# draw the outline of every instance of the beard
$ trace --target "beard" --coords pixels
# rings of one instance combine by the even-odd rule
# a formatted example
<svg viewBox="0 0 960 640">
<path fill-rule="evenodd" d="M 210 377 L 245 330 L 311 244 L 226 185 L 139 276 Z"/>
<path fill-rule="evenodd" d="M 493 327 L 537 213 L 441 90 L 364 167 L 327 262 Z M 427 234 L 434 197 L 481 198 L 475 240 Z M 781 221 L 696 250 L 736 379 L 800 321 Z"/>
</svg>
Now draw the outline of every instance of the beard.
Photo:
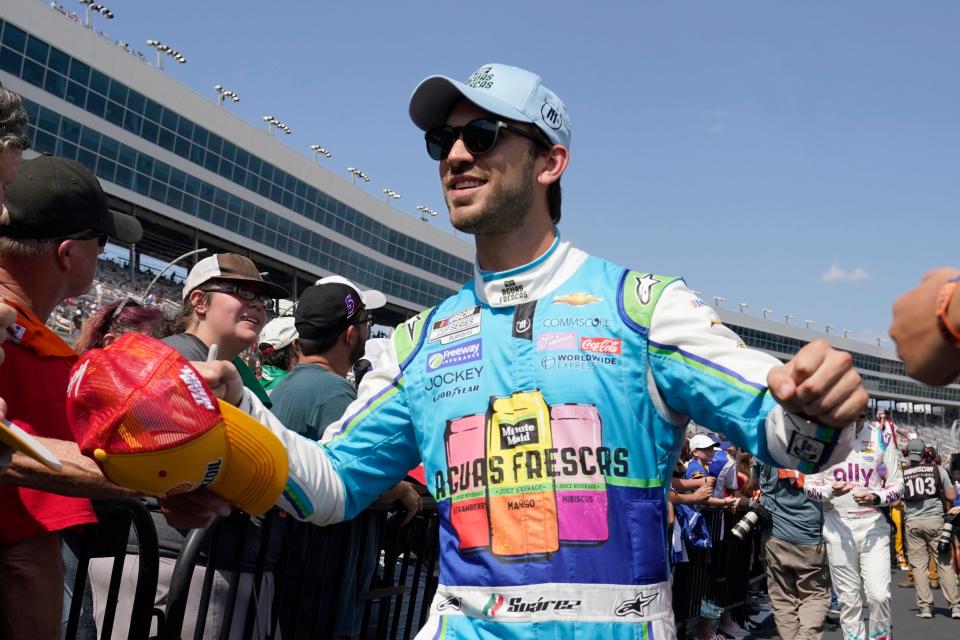
<svg viewBox="0 0 960 640">
<path fill-rule="evenodd" d="M 453 208 L 450 195 L 446 199 L 446 203 L 451 214 L 451 223 L 457 230 L 474 235 L 502 234 L 520 228 L 525 224 L 534 199 L 534 168 L 535 156 L 531 153 L 527 153 L 521 166 L 519 179 L 514 184 L 498 184 L 488 195 L 487 200 L 480 211 L 466 219 L 453 217 Z"/>
<path fill-rule="evenodd" d="M 365 344 L 366 340 L 359 340 L 351 352 L 350 356 L 350 360 L 351 366 L 361 359 L 365 352 Z"/>
</svg>

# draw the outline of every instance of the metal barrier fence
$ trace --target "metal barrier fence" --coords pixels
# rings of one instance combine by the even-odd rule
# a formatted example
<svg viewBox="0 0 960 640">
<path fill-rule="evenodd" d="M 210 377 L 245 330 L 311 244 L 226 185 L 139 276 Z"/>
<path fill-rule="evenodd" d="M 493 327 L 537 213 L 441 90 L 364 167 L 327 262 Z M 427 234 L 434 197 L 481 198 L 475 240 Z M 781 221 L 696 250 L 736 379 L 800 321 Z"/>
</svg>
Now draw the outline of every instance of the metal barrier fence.
<svg viewBox="0 0 960 640">
<path fill-rule="evenodd" d="M 674 567 L 672 591 L 674 612 L 679 637 L 685 637 L 687 624 L 699 618 L 703 604 L 706 600 L 724 611 L 745 604 L 751 585 L 763 579 L 764 569 L 761 560 L 761 537 L 757 529 L 742 542 L 731 534 L 731 529 L 746 511 L 742 509 L 732 513 L 710 508 L 702 508 L 701 512 L 707 521 L 712 542 L 711 549 L 687 548 L 689 562 L 679 563 Z"/>
<path fill-rule="evenodd" d="M 353 626 L 359 639 L 410 640 L 425 623 L 437 585 L 439 520 L 434 501 L 424 497 L 422 512 L 408 525 L 400 526 L 401 515 L 385 508 L 371 508 L 352 521 L 322 528 L 299 522 L 276 510 L 253 522 L 261 534 L 255 565 L 244 567 L 243 541 L 251 526 L 251 517 L 238 513 L 204 530 L 191 530 L 174 567 L 163 607 L 156 606 L 158 549 L 156 535 L 150 515 L 139 500 L 94 501 L 100 524 L 87 530 L 83 537 L 66 639 L 75 639 L 88 558 L 114 557 L 107 612 L 97 637 L 110 639 L 118 593 L 123 589 L 136 589 L 128 639 L 218 638 L 222 639 L 281 638 L 288 640 L 333 638 L 337 631 L 338 617 L 352 605 Z M 675 565 L 673 577 L 673 602 L 679 637 L 684 637 L 688 624 L 696 619 L 705 600 L 727 610 L 745 602 L 750 582 L 762 575 L 759 534 L 740 542 L 729 531 L 740 515 L 704 509 L 714 546 L 710 549 L 688 549 L 689 561 Z M 122 584 L 121 575 L 131 525 L 139 543 L 139 578 L 135 586 Z M 223 558 L 219 541 L 229 534 L 240 540 L 236 558 Z M 278 538 L 280 553 L 268 563 L 268 557 Z M 207 628 L 208 617 L 219 620 L 216 629 Z M 149 636 L 153 620 L 155 636 Z"/>
</svg>

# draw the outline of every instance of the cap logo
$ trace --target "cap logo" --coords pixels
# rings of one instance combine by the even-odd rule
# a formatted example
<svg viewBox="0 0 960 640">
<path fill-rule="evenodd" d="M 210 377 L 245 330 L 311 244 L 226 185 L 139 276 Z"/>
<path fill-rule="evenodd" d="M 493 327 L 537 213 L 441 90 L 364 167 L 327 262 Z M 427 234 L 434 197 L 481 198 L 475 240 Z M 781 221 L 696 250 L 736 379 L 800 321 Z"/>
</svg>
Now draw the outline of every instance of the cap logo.
<svg viewBox="0 0 960 640">
<path fill-rule="evenodd" d="M 196 404 L 205 408 L 211 411 L 215 409 L 200 380 L 194 372 L 189 366 L 183 366 L 180 371 L 178 377 L 183 381 Z"/>
<path fill-rule="evenodd" d="M 81 380 L 85 374 L 89 364 L 89 359 L 80 366 L 78 366 L 71 376 L 68 385 L 67 392 L 67 396 L 76 398 Z"/>
<path fill-rule="evenodd" d="M 203 479 L 198 488 L 207 486 L 214 482 L 219 474 L 222 466 L 222 459 L 218 459 L 207 464 Z"/>
<path fill-rule="evenodd" d="M 495 75 L 492 71 L 492 67 L 489 66 L 483 67 L 474 72 L 468 79 L 465 84 L 471 88 L 484 89 L 489 89 L 493 88 Z"/>
<path fill-rule="evenodd" d="M 355 302 L 352 296 L 348 294 L 344 300 L 346 306 L 347 312 L 347 317 L 352 316 L 355 310 Z"/>
<path fill-rule="evenodd" d="M 545 101 L 541 109 L 541 116 L 544 122 L 553 129 L 556 130 L 560 129 L 563 125 L 563 119 L 558 109 L 549 102 Z"/>
</svg>

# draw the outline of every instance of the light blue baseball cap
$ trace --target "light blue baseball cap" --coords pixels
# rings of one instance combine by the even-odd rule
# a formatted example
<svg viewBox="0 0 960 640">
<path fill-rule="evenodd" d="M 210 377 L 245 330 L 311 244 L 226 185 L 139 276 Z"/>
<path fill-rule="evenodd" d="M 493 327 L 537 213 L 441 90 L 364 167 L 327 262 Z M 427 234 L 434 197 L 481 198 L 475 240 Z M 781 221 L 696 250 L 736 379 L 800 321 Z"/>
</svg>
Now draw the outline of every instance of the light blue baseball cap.
<svg viewBox="0 0 960 640">
<path fill-rule="evenodd" d="M 417 86 L 410 99 L 409 114 L 415 125 L 424 131 L 443 125 L 454 103 L 459 99 L 464 98 L 484 110 L 507 119 L 536 125 L 551 142 L 569 148 L 571 139 L 571 122 L 566 107 L 557 95 L 543 84 L 539 76 L 529 71 L 516 67 L 495 63 L 481 66 L 463 83 L 444 76 L 437 75 L 428 77 Z"/>
</svg>

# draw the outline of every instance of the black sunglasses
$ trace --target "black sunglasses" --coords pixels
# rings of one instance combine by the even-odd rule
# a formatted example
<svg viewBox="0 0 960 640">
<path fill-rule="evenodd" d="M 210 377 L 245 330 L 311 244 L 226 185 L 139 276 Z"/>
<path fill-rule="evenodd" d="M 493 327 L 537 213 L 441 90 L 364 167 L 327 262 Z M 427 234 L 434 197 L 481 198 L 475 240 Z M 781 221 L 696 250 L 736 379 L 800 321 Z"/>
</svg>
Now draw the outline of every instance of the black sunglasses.
<svg viewBox="0 0 960 640">
<path fill-rule="evenodd" d="M 464 145 L 472 155 L 482 155 L 491 151 L 498 142 L 501 130 L 506 130 L 526 138 L 532 141 L 542 148 L 549 148 L 548 144 L 538 135 L 525 129 L 494 118 L 478 118 L 458 127 L 447 125 L 438 126 L 426 132 L 425 138 L 428 154 L 434 161 L 440 161 L 446 158 L 456 141 L 462 137 Z"/>
<path fill-rule="evenodd" d="M 223 293 L 234 296 L 245 301 L 251 301 L 258 300 L 264 304 L 271 299 L 265 292 L 255 290 L 248 286 L 242 284 L 228 283 L 222 283 L 215 285 L 201 288 L 201 291 Z"/>
<path fill-rule="evenodd" d="M 58 243 L 67 240 L 84 240 L 97 239 L 98 248 L 102 249 L 105 248 L 109 238 L 108 234 L 93 229 L 81 232 L 48 240 L 50 242 L 56 242 Z"/>
</svg>

